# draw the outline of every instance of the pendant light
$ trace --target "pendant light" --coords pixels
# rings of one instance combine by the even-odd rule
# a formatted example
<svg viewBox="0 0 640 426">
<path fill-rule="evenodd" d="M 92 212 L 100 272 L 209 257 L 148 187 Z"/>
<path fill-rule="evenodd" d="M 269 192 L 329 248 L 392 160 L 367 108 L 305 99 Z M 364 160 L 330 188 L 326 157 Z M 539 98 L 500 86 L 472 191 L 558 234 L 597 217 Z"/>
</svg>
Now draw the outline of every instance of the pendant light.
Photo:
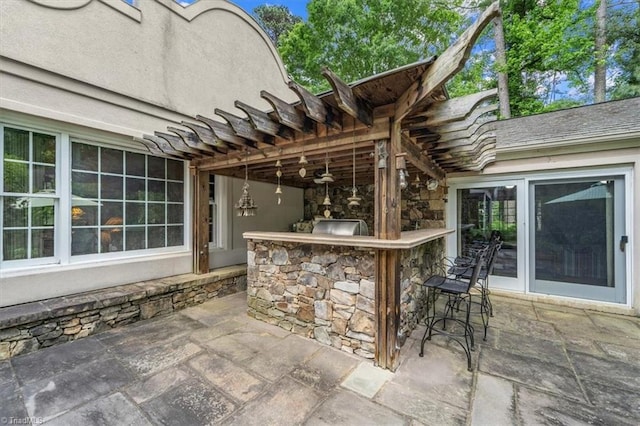
<svg viewBox="0 0 640 426">
<path fill-rule="evenodd" d="M 326 172 L 321 175 L 321 181 L 325 183 L 329 183 L 334 182 L 333 176 L 329 171 L 329 162 L 328 151 L 326 154 L 325 167 L 325 171 Z"/>
<path fill-rule="evenodd" d="M 242 194 L 237 204 L 234 206 L 237 211 L 237 215 L 242 217 L 255 216 L 257 208 L 254 201 L 251 197 L 249 193 L 248 174 L 248 152 L 247 150 L 245 161 L 245 178 L 242 189 Z"/>
<path fill-rule="evenodd" d="M 298 172 L 301 177 L 303 178 L 305 177 L 307 172 L 305 167 L 303 166 L 309 163 L 308 162 L 304 153 L 304 146 L 302 146 L 302 153 L 300 158 L 298 164 L 302 165 L 301 166 Z"/>
<path fill-rule="evenodd" d="M 331 201 L 328 192 L 328 182 L 325 182 L 325 197 L 323 203 L 325 207 L 324 213 L 325 218 L 329 218 L 331 214 L 330 208 L 331 204 Z"/>
<path fill-rule="evenodd" d="M 277 193 L 277 204 L 280 205 L 282 200 L 281 199 L 282 191 L 281 184 L 281 180 L 282 172 L 281 170 L 282 164 L 280 159 L 278 159 L 276 163 L 277 171 L 276 170 L 277 182 L 277 187 L 275 193 L 276 195 Z"/>
<path fill-rule="evenodd" d="M 349 202 L 347 207 L 354 208 L 360 206 L 361 198 L 357 196 L 356 180 L 355 179 L 356 173 L 355 150 L 355 127 L 354 132 L 352 152 L 352 196 L 347 198 Z"/>
</svg>

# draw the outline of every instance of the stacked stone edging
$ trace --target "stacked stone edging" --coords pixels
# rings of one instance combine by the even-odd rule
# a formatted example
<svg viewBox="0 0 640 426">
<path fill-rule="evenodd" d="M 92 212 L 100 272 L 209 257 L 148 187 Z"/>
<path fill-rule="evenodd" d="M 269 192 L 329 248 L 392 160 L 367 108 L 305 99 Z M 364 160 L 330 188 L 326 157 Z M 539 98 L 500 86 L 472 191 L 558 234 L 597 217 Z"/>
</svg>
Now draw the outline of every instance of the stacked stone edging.
<svg viewBox="0 0 640 426">
<path fill-rule="evenodd" d="M 0 360 L 46 347 L 85 337 L 109 329 L 141 320 L 171 313 L 184 308 L 202 303 L 207 300 L 235 293 L 246 289 L 246 268 L 242 266 L 226 268 L 203 275 L 186 274 L 151 281 L 136 283 L 42 301 L 0 308 Z"/>
</svg>

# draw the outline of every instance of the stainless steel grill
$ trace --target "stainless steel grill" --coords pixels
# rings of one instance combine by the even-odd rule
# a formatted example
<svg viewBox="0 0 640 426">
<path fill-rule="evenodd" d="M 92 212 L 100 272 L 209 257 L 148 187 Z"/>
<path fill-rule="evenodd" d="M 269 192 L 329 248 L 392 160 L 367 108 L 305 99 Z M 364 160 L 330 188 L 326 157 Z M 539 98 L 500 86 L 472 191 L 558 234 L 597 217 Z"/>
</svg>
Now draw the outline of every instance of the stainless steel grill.
<svg viewBox="0 0 640 426">
<path fill-rule="evenodd" d="M 326 234 L 346 236 L 361 235 L 368 235 L 368 228 L 365 221 L 358 219 L 322 219 L 317 222 L 312 231 L 313 234 Z"/>
</svg>

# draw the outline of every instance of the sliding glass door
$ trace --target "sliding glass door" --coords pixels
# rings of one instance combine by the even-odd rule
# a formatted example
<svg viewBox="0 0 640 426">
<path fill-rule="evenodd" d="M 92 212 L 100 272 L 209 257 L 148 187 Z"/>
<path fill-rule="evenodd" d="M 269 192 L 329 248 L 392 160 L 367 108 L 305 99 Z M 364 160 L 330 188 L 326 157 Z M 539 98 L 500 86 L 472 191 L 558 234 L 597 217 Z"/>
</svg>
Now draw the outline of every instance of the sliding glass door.
<svg viewBox="0 0 640 426">
<path fill-rule="evenodd" d="M 586 179 L 574 179 L 531 182 L 529 187 L 530 267 L 530 292 L 549 294 L 620 303 L 625 303 L 625 254 L 627 238 L 625 224 L 624 175 Z"/>
</svg>

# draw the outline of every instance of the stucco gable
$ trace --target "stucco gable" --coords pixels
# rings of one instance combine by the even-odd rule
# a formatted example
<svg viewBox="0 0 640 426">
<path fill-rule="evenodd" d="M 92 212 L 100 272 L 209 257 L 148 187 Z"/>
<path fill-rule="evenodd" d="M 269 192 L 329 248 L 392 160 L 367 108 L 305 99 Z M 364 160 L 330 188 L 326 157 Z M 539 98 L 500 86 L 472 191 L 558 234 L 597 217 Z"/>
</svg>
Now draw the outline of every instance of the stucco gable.
<svg viewBox="0 0 640 426">
<path fill-rule="evenodd" d="M 80 82 L 189 116 L 218 107 L 233 110 L 233 102 L 238 99 L 269 108 L 259 96 L 260 90 L 268 90 L 290 100 L 293 94 L 286 87 L 286 72 L 274 46 L 253 19 L 240 8 L 225 0 L 201 0 L 185 8 L 171 0 L 142 0 L 137 8 L 119 0 L 32 0 L 32 1 L 0 1 L 0 17 L 3 23 L 0 35 L 0 55 L 6 59 Z"/>
</svg>

